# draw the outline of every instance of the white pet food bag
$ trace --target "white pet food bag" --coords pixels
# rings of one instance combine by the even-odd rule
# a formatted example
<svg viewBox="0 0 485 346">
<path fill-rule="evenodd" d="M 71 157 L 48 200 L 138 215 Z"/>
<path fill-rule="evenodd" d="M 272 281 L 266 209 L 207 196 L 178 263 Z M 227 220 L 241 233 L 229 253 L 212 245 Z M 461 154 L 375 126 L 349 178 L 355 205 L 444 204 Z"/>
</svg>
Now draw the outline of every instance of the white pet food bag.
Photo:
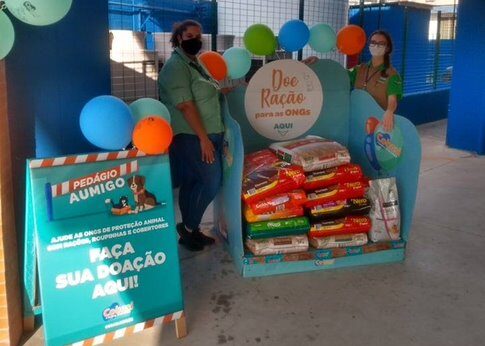
<svg viewBox="0 0 485 346">
<path fill-rule="evenodd" d="M 310 136 L 303 139 L 299 139 L 285 142 L 277 142 L 270 145 L 270 149 L 281 159 L 285 161 L 302 167 L 305 172 L 309 172 L 322 169 L 330 168 L 350 163 L 350 155 L 347 148 L 336 142 L 315 136 Z"/>
<path fill-rule="evenodd" d="M 368 192 L 368 198 L 371 200 L 372 206 L 370 213 L 370 217 L 372 222 L 372 226 L 369 235 L 370 240 L 374 242 L 384 241 L 399 240 L 400 238 L 400 214 L 398 192 L 395 177 L 389 178 L 371 180 Z"/>
<path fill-rule="evenodd" d="M 302 252 L 308 251 L 309 245 L 308 237 L 305 233 L 304 235 L 290 236 L 261 239 L 254 240 L 250 239 L 246 239 L 246 245 L 251 252 L 255 255 L 260 256 L 265 255 L 282 254 Z"/>
<path fill-rule="evenodd" d="M 310 243 L 314 248 L 321 249 L 338 248 L 342 247 L 361 246 L 367 244 L 368 240 L 367 234 L 363 233 L 357 233 L 359 234 L 337 235 L 326 237 L 319 238 L 319 237 L 314 238 L 314 237 L 310 238 Z"/>
</svg>

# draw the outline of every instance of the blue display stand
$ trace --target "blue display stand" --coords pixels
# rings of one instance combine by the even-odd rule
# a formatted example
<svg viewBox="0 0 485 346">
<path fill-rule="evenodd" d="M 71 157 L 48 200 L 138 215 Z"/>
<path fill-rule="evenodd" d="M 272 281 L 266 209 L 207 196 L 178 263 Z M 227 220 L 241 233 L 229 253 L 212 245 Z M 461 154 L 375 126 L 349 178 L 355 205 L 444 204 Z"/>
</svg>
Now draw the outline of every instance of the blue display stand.
<svg viewBox="0 0 485 346">
<path fill-rule="evenodd" d="M 264 256 L 255 256 L 245 250 L 243 241 L 241 191 L 244 154 L 266 148 L 274 141 L 268 139 L 258 134 L 252 127 L 247 118 L 244 107 L 245 87 L 238 88 L 225 99 L 223 110 L 226 129 L 226 141 L 223 188 L 215 202 L 215 212 L 216 228 L 226 241 L 227 247 L 234 260 L 236 267 L 244 277 L 262 276 L 338 268 L 352 266 L 397 262 L 402 261 L 405 257 L 405 250 L 411 227 L 417 191 L 421 153 L 421 146 L 418 134 L 413 124 L 401 116 L 396 115 L 396 127 L 400 129 L 404 141 L 399 161 L 393 169 L 377 170 L 367 157 L 365 150 L 366 139 L 370 135 L 366 131 L 366 125 L 369 118 L 374 117 L 381 119 L 384 111 L 366 91 L 356 90 L 351 93 L 348 73 L 342 66 L 332 60 L 321 60 L 311 67 L 317 75 L 323 88 L 324 98 L 322 110 L 315 124 L 305 135 L 316 135 L 335 140 L 348 147 L 353 161 L 361 165 L 365 174 L 371 178 L 394 176 L 398 184 L 401 213 L 401 227 L 402 241 L 379 243 L 370 243 L 364 246 L 339 249 L 311 250 L 305 253 Z"/>
</svg>

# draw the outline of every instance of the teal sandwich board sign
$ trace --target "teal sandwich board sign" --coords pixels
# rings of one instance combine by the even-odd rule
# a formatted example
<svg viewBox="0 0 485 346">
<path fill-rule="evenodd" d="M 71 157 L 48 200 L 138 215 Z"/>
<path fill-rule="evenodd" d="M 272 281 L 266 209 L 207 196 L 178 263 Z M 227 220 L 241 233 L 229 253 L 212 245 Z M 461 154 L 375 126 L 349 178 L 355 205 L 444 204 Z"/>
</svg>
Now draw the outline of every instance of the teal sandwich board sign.
<svg viewBox="0 0 485 346">
<path fill-rule="evenodd" d="M 153 325 L 178 319 L 183 317 L 183 301 L 176 234 L 169 161 L 167 155 L 147 156 L 137 150 L 32 160 L 28 161 L 27 176 L 27 225 L 33 225 L 33 232 L 26 234 L 26 242 L 35 246 L 36 262 L 38 273 L 45 339 L 47 345 L 85 344 L 92 343 L 97 344 L 140 331 Z"/>
</svg>

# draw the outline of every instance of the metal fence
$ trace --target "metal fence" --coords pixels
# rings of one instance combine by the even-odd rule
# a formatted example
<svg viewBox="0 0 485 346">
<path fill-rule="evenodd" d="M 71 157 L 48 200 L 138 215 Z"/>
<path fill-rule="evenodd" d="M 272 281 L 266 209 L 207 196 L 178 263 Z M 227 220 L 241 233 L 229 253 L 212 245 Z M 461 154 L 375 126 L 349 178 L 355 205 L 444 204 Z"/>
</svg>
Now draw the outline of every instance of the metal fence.
<svg viewBox="0 0 485 346">
<path fill-rule="evenodd" d="M 433 0 L 448 6 L 429 6 L 429 0 L 422 0 L 423 5 L 386 0 L 180 0 L 108 0 L 111 43 L 112 93 L 128 102 L 141 97 L 158 97 L 157 82 L 158 71 L 172 52 L 169 40 L 173 24 L 186 19 L 195 19 L 203 25 L 203 50 L 214 50 L 222 52 L 233 46 L 243 46 L 242 36 L 250 24 L 261 23 L 268 25 L 276 35 L 283 24 L 290 19 L 302 19 L 310 26 L 319 23 L 329 24 L 336 32 L 349 22 L 362 26 L 368 34 L 379 28 L 390 31 L 394 41 L 393 64 L 403 78 L 405 94 L 418 93 L 449 88 L 451 84 L 456 18 L 457 0 Z M 266 61 L 284 58 L 301 59 L 311 55 L 332 59 L 346 65 L 346 57 L 336 51 L 324 54 L 317 53 L 308 46 L 298 53 L 287 53 L 279 49 L 274 57 L 254 57 L 248 78 Z M 370 59 L 369 54 L 366 49 L 360 57 L 361 62 Z"/>
<path fill-rule="evenodd" d="M 108 0 L 111 44 L 112 93 L 128 102 L 141 97 L 157 97 L 156 81 L 159 68 L 170 55 L 172 50 L 169 40 L 173 24 L 186 19 L 195 19 L 203 25 L 203 50 L 215 50 L 221 52 L 233 46 L 243 46 L 242 38 L 246 29 L 252 24 L 261 23 L 268 25 L 277 35 L 282 25 L 290 19 L 302 19 L 310 26 L 319 23 L 325 23 L 337 30 L 346 25 L 348 18 L 348 0 L 191 0 Z M 325 54 L 316 53 L 309 48 L 305 48 L 298 53 L 290 54 L 279 49 L 273 57 L 253 57 L 252 68 L 248 75 L 248 79 L 265 61 L 286 58 L 301 59 L 311 55 L 332 59 L 344 64 L 345 56 L 335 51 Z"/>
<path fill-rule="evenodd" d="M 161 66 L 171 53 L 172 49 L 169 43 L 170 33 L 174 23 L 187 19 L 193 19 L 199 21 L 204 26 L 204 49 L 211 49 L 210 36 L 216 30 L 215 15 L 215 2 L 211 1 L 176 0 L 108 0 L 109 11 L 111 74 L 112 94 L 123 99 L 128 102 L 144 97 L 158 98 L 158 88 L 157 83 L 158 73 Z"/>
<path fill-rule="evenodd" d="M 284 23 L 292 19 L 301 19 L 310 27 L 318 23 L 325 23 L 329 25 L 336 31 L 347 24 L 348 16 L 348 0 L 342 0 L 245 0 L 217 0 L 218 36 L 224 35 L 233 37 L 233 46 L 243 47 L 243 34 L 251 24 L 262 23 L 270 27 L 276 36 Z M 279 48 L 274 56 L 266 57 L 253 57 L 252 66 L 246 78 L 249 79 L 264 62 L 286 58 L 301 59 L 311 55 L 315 55 L 324 58 L 332 59 L 344 64 L 345 56 L 335 51 L 324 54 L 313 51 L 310 47 L 306 46 L 301 52 L 288 53 Z M 213 48 L 222 52 L 229 47 L 220 47 L 219 43 Z"/>
</svg>

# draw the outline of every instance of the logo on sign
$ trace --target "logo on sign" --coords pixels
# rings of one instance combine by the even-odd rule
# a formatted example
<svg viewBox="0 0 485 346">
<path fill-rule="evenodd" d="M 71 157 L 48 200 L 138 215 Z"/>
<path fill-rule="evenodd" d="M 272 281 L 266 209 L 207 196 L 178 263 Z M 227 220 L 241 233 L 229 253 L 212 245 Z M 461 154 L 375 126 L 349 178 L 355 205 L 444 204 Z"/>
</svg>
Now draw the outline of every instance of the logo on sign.
<svg viewBox="0 0 485 346">
<path fill-rule="evenodd" d="M 132 301 L 131 303 L 124 305 L 119 305 L 118 303 L 114 303 L 109 307 L 103 310 L 103 318 L 105 321 L 109 321 L 119 317 L 126 316 L 130 315 L 134 308 L 134 304 Z"/>
<path fill-rule="evenodd" d="M 401 155 L 401 149 L 396 146 L 391 140 L 391 135 L 387 133 L 378 132 L 376 135 L 376 144 L 383 149 L 387 150 L 391 155 L 397 158 Z"/>
<path fill-rule="evenodd" d="M 316 74 L 306 64 L 293 60 L 278 60 L 265 65 L 253 76 L 246 91 L 245 102 L 245 111 L 251 126 L 261 135 L 272 140 L 288 140 L 301 136 L 314 125 L 320 114 L 323 103 L 323 93 L 321 84 Z"/>
<path fill-rule="evenodd" d="M 402 157 L 404 142 L 400 128 L 396 124 L 391 132 L 385 131 L 377 118 L 373 117 L 369 117 L 366 122 L 366 134 L 364 145 L 364 151 L 372 167 L 377 171 L 384 170 L 389 172 L 395 169 L 399 164 Z"/>
</svg>

